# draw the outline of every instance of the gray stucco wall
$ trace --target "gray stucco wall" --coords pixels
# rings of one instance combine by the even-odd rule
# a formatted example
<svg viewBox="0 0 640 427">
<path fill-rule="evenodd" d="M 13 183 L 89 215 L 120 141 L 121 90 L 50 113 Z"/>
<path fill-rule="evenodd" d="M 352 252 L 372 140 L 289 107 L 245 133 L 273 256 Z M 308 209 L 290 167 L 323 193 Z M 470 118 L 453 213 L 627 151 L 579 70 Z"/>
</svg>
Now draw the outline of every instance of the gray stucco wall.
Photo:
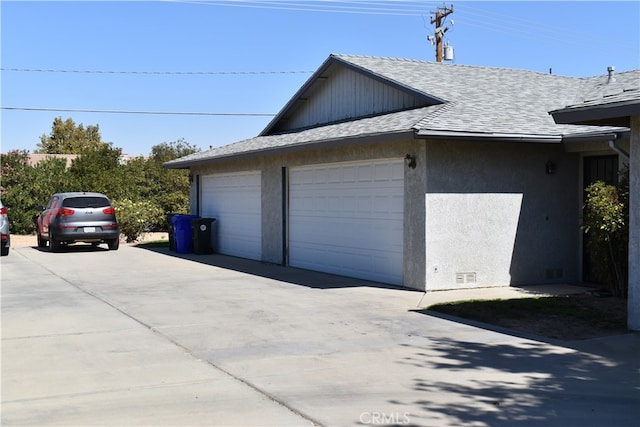
<svg viewBox="0 0 640 427">
<path fill-rule="evenodd" d="M 629 220 L 630 224 L 629 229 L 629 270 L 628 275 L 629 279 L 628 302 L 628 328 L 636 331 L 640 330 L 640 116 L 633 116 L 631 120 L 630 176 L 630 195 L 629 208 L 630 216 Z"/>
<path fill-rule="evenodd" d="M 192 176 L 202 176 L 210 174 L 259 170 L 262 177 L 262 261 L 283 264 L 284 243 L 283 236 L 283 204 L 282 169 L 306 165 L 340 162 L 404 158 L 408 153 L 417 156 L 417 168 L 405 168 L 404 227 L 404 273 L 403 286 L 424 290 L 425 282 L 425 261 L 424 229 L 425 223 L 424 208 L 425 174 L 425 149 L 423 141 L 409 139 L 390 142 L 376 142 L 353 144 L 286 153 L 274 153 L 243 160 L 217 161 L 207 165 L 191 168 Z M 192 212 L 196 213 L 197 195 L 194 184 L 192 188 Z"/>
<path fill-rule="evenodd" d="M 260 170 L 262 179 L 262 261 L 280 264 L 285 263 L 283 231 L 283 168 L 338 162 L 404 158 L 406 154 L 415 155 L 417 168 L 405 168 L 403 286 L 420 290 L 450 289 L 460 287 L 501 286 L 519 284 L 578 281 L 580 277 L 580 233 L 578 220 L 581 205 L 579 183 L 579 153 L 565 153 L 561 145 L 408 140 L 368 142 L 293 152 L 273 153 L 241 160 L 216 161 L 210 164 L 192 168 L 193 176 L 221 173 Z M 475 283 L 457 283 L 456 273 L 475 273 Z M 556 174 L 545 175 L 545 165 L 550 159 L 557 165 Z M 192 212 L 196 212 L 195 189 L 192 198 Z"/>
<path fill-rule="evenodd" d="M 442 141 L 428 141 L 426 152 L 427 161 L 426 180 L 426 270 L 427 290 L 579 281 L 580 277 L 579 214 L 581 208 L 579 185 L 579 154 L 566 153 L 561 145 L 513 143 L 489 143 Z M 545 165 L 550 160 L 557 166 L 554 174 L 545 174 Z"/>
</svg>

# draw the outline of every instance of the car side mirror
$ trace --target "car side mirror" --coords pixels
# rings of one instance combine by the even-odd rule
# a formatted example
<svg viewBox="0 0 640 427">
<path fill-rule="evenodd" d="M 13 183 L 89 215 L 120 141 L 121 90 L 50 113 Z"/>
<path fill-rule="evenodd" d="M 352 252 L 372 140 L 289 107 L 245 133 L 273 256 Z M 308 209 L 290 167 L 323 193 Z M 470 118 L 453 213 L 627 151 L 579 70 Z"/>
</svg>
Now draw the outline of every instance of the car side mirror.
<svg viewBox="0 0 640 427">
<path fill-rule="evenodd" d="M 38 205 L 35 207 L 35 211 L 36 210 L 40 212 L 44 211 L 44 207 L 40 205 Z"/>
</svg>

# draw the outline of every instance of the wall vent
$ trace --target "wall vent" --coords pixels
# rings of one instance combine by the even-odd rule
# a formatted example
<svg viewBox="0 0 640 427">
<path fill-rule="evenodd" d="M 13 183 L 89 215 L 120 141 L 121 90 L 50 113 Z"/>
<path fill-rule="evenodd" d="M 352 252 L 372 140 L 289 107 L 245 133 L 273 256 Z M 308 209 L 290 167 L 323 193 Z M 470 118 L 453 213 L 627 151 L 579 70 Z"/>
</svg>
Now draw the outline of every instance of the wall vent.
<svg viewBox="0 0 640 427">
<path fill-rule="evenodd" d="M 463 272 L 461 273 L 456 273 L 456 284 L 460 285 L 467 284 L 475 284 L 476 282 L 476 273 L 474 272 Z"/>
</svg>

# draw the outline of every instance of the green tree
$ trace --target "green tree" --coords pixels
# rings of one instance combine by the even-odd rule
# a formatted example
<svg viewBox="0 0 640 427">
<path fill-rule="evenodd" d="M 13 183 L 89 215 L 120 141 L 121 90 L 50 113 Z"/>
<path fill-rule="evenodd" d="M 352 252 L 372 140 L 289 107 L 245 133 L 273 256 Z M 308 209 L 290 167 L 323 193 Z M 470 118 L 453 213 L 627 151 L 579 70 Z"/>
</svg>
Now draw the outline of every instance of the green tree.
<svg viewBox="0 0 640 427">
<path fill-rule="evenodd" d="M 148 190 L 149 184 L 147 177 L 148 162 L 146 158 L 142 157 L 136 157 L 121 163 L 119 170 L 119 176 L 117 179 L 120 190 L 114 197 L 118 196 L 118 198 L 125 199 L 129 199 L 134 201 L 147 200 L 149 192 Z"/>
<path fill-rule="evenodd" d="M 148 187 L 146 196 L 156 201 L 165 213 L 185 213 L 189 211 L 189 191 L 190 187 L 189 178 L 189 171 L 180 169 L 166 169 L 162 167 L 165 162 L 189 155 L 201 151 L 198 147 L 190 144 L 183 139 L 171 142 L 166 142 L 153 146 L 148 162 L 147 175 L 147 183 Z"/>
<path fill-rule="evenodd" d="M 51 194 L 60 191 L 67 191 L 68 188 L 73 187 L 72 178 L 66 171 L 66 160 L 53 158 L 46 159 L 34 166 L 29 166 L 29 155 L 27 151 L 12 151 L 2 156 L 2 181 L 1 193 L 3 202 L 10 210 L 9 218 L 11 225 L 12 233 L 21 234 L 32 234 L 35 230 L 35 219 L 37 215 L 36 206 L 46 204 Z"/>
<path fill-rule="evenodd" d="M 608 185 L 600 180 L 586 188 L 587 198 L 584 208 L 584 223 L 583 228 L 586 235 L 589 254 L 595 265 L 597 278 L 607 285 L 615 296 L 626 297 L 628 288 L 628 255 L 629 191 L 628 168 L 621 174 L 620 183 L 616 186 Z"/>
<path fill-rule="evenodd" d="M 29 166 L 29 155 L 27 151 L 14 151 L 2 156 L 2 169 L 1 194 L 4 202 L 12 211 L 10 217 L 13 233 L 33 233 L 35 229 L 36 205 L 45 205 L 52 193 L 72 191 L 94 191 L 103 193 L 123 209 L 121 221 L 125 221 L 124 228 L 129 239 L 136 238 L 135 232 L 166 229 L 166 214 L 189 212 L 189 184 L 187 170 L 169 170 L 162 168 L 165 162 L 197 152 L 198 148 L 181 139 L 173 142 L 164 142 L 153 147 L 149 158 L 135 158 L 122 162 L 122 150 L 102 141 L 98 126 L 76 125 L 72 119 L 55 118 L 50 135 L 41 137 L 37 152 L 48 154 L 77 154 L 68 170 L 64 159 L 49 158 L 33 166 Z M 139 215 L 143 226 L 135 219 L 135 215 Z"/>
<path fill-rule="evenodd" d="M 27 151 L 19 151 L 15 150 L 2 155 L 1 168 L 1 196 L 3 203 L 8 209 L 11 232 L 20 234 L 33 231 L 33 227 L 29 227 L 33 221 L 26 213 L 24 207 L 31 205 L 35 208 L 34 201 L 29 191 L 24 191 L 27 189 L 23 184 L 31 182 L 32 178 L 31 168 L 28 163 L 29 159 Z"/>
<path fill-rule="evenodd" d="M 122 184 L 124 180 L 120 163 L 121 149 L 112 147 L 111 144 L 103 144 L 99 146 L 83 148 L 77 158 L 73 160 L 68 172 L 73 176 L 73 180 L 76 184 L 75 190 L 80 191 L 92 191 L 104 193 L 111 198 L 117 198 L 126 196 L 123 191 Z"/>
<path fill-rule="evenodd" d="M 77 125 L 70 117 L 63 121 L 61 117 L 56 117 L 53 123 L 51 133 L 48 135 L 43 134 L 40 138 L 40 142 L 37 146 L 36 153 L 55 154 L 79 154 L 87 148 L 97 148 L 105 144 L 102 140 L 98 125 L 89 125 L 85 128 L 83 124 Z"/>
</svg>

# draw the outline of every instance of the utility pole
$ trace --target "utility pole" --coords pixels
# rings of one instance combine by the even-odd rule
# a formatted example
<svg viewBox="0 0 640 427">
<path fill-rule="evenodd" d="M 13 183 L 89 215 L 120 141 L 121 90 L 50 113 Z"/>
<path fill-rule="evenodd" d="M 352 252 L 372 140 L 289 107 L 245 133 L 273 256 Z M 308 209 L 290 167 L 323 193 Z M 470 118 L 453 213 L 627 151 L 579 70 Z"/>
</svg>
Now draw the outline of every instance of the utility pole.
<svg viewBox="0 0 640 427">
<path fill-rule="evenodd" d="M 453 4 L 449 7 L 444 6 L 438 7 L 436 11 L 431 11 L 432 16 L 430 24 L 435 24 L 435 35 L 436 57 L 436 61 L 440 64 L 443 60 L 443 37 L 445 33 L 450 29 L 442 27 L 444 19 L 449 15 L 454 12 Z"/>
</svg>

